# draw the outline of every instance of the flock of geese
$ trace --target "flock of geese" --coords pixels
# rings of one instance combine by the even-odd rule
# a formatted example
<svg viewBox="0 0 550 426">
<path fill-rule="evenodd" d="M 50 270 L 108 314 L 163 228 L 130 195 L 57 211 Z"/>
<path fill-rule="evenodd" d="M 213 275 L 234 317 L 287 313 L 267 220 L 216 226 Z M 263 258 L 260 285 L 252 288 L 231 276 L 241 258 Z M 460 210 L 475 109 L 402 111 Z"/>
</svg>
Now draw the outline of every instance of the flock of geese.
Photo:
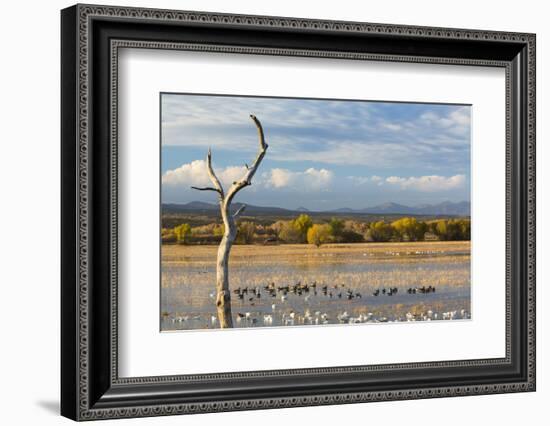
<svg viewBox="0 0 550 426">
<path fill-rule="evenodd" d="M 300 296 L 304 295 L 307 302 L 312 295 L 315 296 L 321 295 L 331 298 L 336 297 L 341 299 L 344 298 L 349 300 L 362 297 L 361 293 L 352 291 L 350 288 L 346 289 L 344 284 L 331 287 L 327 285 L 318 285 L 316 281 L 310 284 L 302 284 L 301 281 L 293 285 L 276 286 L 274 282 L 264 286 L 237 288 L 232 292 L 241 300 L 248 300 L 250 303 L 262 297 L 262 287 L 265 292 L 263 297 L 280 298 L 283 302 L 287 300 L 289 294 Z"/>
<path fill-rule="evenodd" d="M 314 305 L 308 303 L 313 296 L 325 301 L 343 299 L 344 301 L 364 298 L 363 294 L 343 284 L 331 286 L 319 284 L 315 281 L 311 283 L 298 282 L 292 285 L 277 285 L 273 282 L 263 286 L 253 286 L 239 287 L 233 290 L 236 299 L 243 302 L 234 304 L 235 321 L 237 327 L 266 326 L 280 325 L 284 326 L 297 325 L 380 323 L 387 322 L 399 322 L 445 320 L 466 319 L 471 318 L 466 310 L 455 310 L 439 313 L 429 310 L 421 314 L 408 312 L 404 316 L 392 318 L 376 315 L 371 312 L 351 315 L 345 310 L 330 314 L 321 310 L 310 310 Z M 175 315 L 170 321 L 179 328 L 186 327 L 183 323 L 207 323 L 208 327 L 216 328 L 218 320 L 216 316 L 189 315 L 185 316 Z M 393 296 L 399 293 L 399 289 L 395 287 L 375 288 L 371 293 L 365 295 L 375 297 Z M 410 287 L 402 292 L 410 295 L 423 295 L 437 292 L 435 286 Z M 305 307 L 303 313 L 295 310 L 292 303 L 286 303 L 291 295 L 295 298 L 302 297 Z M 246 305 L 252 307 L 257 303 L 265 306 L 266 300 L 271 302 L 271 311 L 267 311 L 262 307 L 262 312 L 246 309 Z M 210 298 L 215 299 L 215 292 L 211 292 Z"/>
<path fill-rule="evenodd" d="M 328 313 L 319 311 L 312 312 L 306 308 L 303 315 L 293 310 L 287 312 L 283 311 L 275 313 L 264 314 L 251 312 L 237 313 L 235 318 L 238 327 L 251 327 L 261 325 L 266 326 L 279 325 L 283 326 L 304 325 L 335 324 L 352 324 L 373 323 L 406 322 L 469 319 L 471 318 L 469 312 L 464 309 L 460 310 L 455 310 L 439 313 L 429 310 L 422 313 L 415 313 L 407 312 L 404 317 L 399 317 L 391 319 L 384 316 L 376 316 L 370 312 L 352 316 L 346 311 L 336 314 L 331 318 Z M 176 316 L 171 319 L 171 323 L 183 326 L 185 322 L 208 321 L 208 319 L 198 315 L 188 316 Z M 209 326 L 216 327 L 218 319 L 214 314 L 210 316 Z M 275 321 L 278 317 L 279 321 Z"/>
<path fill-rule="evenodd" d="M 303 296 L 306 303 L 310 300 L 311 296 L 323 296 L 330 299 L 342 299 L 347 300 L 360 299 L 364 296 L 359 292 L 347 287 L 343 284 L 330 287 L 327 285 L 319 285 L 315 281 L 310 284 L 299 282 L 293 285 L 278 286 L 273 282 L 262 287 L 258 286 L 252 287 L 239 287 L 233 290 L 238 300 L 247 301 L 253 306 L 260 299 L 264 298 L 279 299 L 284 303 L 288 298 L 289 294 Z M 431 286 L 411 287 L 407 289 L 407 294 L 421 294 L 436 293 L 436 287 Z M 385 295 L 392 296 L 398 293 L 399 289 L 395 287 L 388 288 L 377 288 L 371 294 L 376 297 Z M 215 293 L 211 293 L 210 297 L 215 299 Z"/>
</svg>

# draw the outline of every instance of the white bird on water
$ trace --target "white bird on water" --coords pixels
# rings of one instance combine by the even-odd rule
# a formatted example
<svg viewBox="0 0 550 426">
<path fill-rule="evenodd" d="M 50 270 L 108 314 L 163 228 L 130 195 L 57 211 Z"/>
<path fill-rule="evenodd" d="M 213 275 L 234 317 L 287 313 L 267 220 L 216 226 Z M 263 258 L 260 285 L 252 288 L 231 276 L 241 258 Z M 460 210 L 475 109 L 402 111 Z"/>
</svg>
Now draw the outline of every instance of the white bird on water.
<svg viewBox="0 0 550 426">
<path fill-rule="evenodd" d="M 337 316 L 337 319 L 340 321 L 345 322 L 349 319 L 349 315 L 346 311 L 341 314 Z"/>
</svg>

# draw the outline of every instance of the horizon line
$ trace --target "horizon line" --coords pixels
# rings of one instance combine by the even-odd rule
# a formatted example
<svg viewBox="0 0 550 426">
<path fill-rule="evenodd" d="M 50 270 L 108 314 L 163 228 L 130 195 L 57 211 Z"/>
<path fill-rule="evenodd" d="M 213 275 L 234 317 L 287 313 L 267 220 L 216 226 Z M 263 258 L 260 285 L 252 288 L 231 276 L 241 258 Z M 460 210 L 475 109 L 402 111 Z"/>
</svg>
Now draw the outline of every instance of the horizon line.
<svg viewBox="0 0 550 426">
<path fill-rule="evenodd" d="M 467 200 L 455 201 L 446 200 L 438 203 L 428 203 L 413 205 L 409 205 L 391 201 L 384 202 L 379 204 L 366 207 L 355 208 L 347 207 L 338 207 L 330 209 L 321 210 L 315 209 L 310 209 L 304 206 L 300 206 L 293 208 L 270 205 L 255 204 L 243 202 L 234 202 L 234 205 L 243 205 L 266 208 L 274 208 L 292 211 L 306 211 L 314 213 L 320 213 L 327 212 L 338 213 L 339 210 L 359 211 L 365 213 L 365 210 L 378 208 L 388 204 L 393 204 L 408 208 L 419 208 L 434 207 L 446 203 L 457 204 L 466 203 L 471 204 L 471 201 Z M 194 200 L 187 202 L 167 202 L 161 201 L 161 206 L 170 204 L 173 205 L 185 205 L 193 203 L 198 203 L 207 204 L 215 207 L 217 204 L 213 202 Z"/>
</svg>

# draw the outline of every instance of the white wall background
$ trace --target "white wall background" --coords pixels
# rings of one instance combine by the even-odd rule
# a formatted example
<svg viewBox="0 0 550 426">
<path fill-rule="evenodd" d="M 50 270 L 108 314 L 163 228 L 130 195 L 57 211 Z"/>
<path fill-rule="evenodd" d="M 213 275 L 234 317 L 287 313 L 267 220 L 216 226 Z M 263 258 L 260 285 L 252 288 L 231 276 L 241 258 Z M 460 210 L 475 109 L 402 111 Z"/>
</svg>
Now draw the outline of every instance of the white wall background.
<svg viewBox="0 0 550 426">
<path fill-rule="evenodd" d="M 2 423 L 7 425 L 26 424 L 69 424 L 68 420 L 58 416 L 59 392 L 59 120 L 59 9 L 73 4 L 67 1 L 55 0 L 46 2 L 30 1 L 12 2 L 2 4 L 0 86 L 0 198 L 2 205 L 0 212 L 0 394 Z M 544 166 L 550 159 L 550 150 L 547 143 L 550 127 L 545 119 L 550 114 L 548 77 L 550 73 L 550 34 L 544 2 L 535 0 L 513 1 L 462 1 L 449 3 L 433 0 L 378 2 L 339 1 L 335 2 L 283 0 L 274 1 L 224 0 L 104 1 L 103 4 L 119 4 L 135 6 L 392 23 L 533 32 L 537 33 L 538 194 L 538 389 L 536 393 L 441 399 L 203 415 L 197 416 L 120 420 L 118 424 L 169 424 L 208 425 L 223 421 L 230 425 L 311 424 L 324 425 L 356 422 L 381 425 L 405 424 L 410 425 L 464 425 L 488 422 L 499 425 L 544 424 L 548 411 L 545 406 L 550 399 L 549 337 L 550 317 L 544 313 L 550 306 L 549 294 L 546 285 L 550 277 L 550 231 L 547 219 L 550 215 L 550 198 L 546 186 L 550 184 L 550 168 Z"/>
</svg>

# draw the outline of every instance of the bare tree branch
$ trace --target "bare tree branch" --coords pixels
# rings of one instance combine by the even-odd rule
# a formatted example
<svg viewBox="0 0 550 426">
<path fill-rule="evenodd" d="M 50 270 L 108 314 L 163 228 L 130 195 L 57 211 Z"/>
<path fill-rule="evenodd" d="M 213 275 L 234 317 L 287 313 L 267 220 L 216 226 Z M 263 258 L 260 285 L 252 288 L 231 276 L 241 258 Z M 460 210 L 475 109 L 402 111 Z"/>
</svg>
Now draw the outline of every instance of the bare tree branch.
<svg viewBox="0 0 550 426">
<path fill-rule="evenodd" d="M 191 188 L 196 190 L 203 191 L 214 191 L 219 193 L 220 191 L 218 189 L 211 187 L 199 187 L 191 186 Z"/>
<path fill-rule="evenodd" d="M 251 114 L 250 117 L 254 122 L 256 126 L 258 131 L 259 141 L 259 150 L 257 155 L 254 161 L 250 167 L 247 167 L 247 172 L 240 181 L 234 182 L 228 192 L 225 202 L 229 204 L 235 195 L 243 188 L 247 186 L 251 185 L 251 181 L 259 166 L 267 150 L 268 146 L 265 140 L 263 129 L 261 123 L 257 117 Z"/>
<path fill-rule="evenodd" d="M 233 215 L 234 218 L 237 218 L 245 209 L 246 205 L 243 204 Z"/>
<path fill-rule="evenodd" d="M 213 169 L 211 157 L 212 157 L 211 153 L 211 149 L 209 148 L 207 155 L 207 171 L 211 181 L 222 199 L 224 198 L 224 191 L 222 186 Z"/>
</svg>

